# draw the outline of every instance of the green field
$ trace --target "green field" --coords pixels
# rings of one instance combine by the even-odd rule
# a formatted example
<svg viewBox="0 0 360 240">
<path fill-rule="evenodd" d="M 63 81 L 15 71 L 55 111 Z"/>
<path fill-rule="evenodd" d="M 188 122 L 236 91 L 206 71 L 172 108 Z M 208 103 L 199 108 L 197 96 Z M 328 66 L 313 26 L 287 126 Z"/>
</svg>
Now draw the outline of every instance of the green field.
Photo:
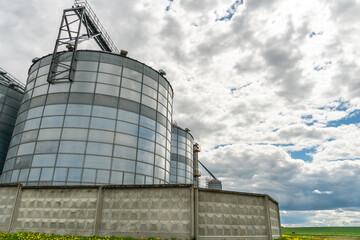
<svg viewBox="0 0 360 240">
<path fill-rule="evenodd" d="M 360 227 L 305 227 L 303 228 L 282 228 L 282 234 L 284 235 L 297 236 L 313 236 L 329 238 L 334 239 L 350 239 L 354 240 L 356 239 L 360 239 Z M 295 234 L 292 233 L 294 232 Z"/>
</svg>

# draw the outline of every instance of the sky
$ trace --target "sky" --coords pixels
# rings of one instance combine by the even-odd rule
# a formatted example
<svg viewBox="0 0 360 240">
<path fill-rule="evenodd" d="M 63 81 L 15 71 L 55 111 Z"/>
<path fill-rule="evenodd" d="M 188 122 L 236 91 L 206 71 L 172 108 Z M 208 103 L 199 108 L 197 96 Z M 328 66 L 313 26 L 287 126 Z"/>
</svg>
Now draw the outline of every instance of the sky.
<svg viewBox="0 0 360 240">
<path fill-rule="evenodd" d="M 360 226 L 360 46 L 360 0 L 305 0 L 299 1 L 277 0 L 148 0 L 121 1 L 117 0 L 89 0 L 90 4 L 117 47 L 129 51 L 128 56 L 145 63 L 155 69 L 163 69 L 174 90 L 174 109 L 173 118 L 181 128 L 189 128 L 202 149 L 199 158 L 222 183 L 224 190 L 269 194 L 279 202 L 282 226 Z M 63 9 L 72 7 L 73 0 L 15 0 L 9 1 L 1 0 L 0 5 L 0 66 L 25 83 L 31 59 L 52 53 L 57 36 Z M 99 49 L 93 42 L 83 42 L 81 48 Z M 207 173 L 203 169 L 202 187 L 205 183 Z"/>
</svg>

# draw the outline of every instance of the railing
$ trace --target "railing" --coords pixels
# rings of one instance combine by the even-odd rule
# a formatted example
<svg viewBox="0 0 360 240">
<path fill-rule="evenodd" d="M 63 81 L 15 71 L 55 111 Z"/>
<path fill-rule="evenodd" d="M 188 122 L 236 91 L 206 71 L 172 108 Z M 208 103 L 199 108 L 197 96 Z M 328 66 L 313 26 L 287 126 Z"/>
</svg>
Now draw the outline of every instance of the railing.
<svg viewBox="0 0 360 240">
<path fill-rule="evenodd" d="M 96 28 L 95 30 L 99 33 L 101 33 L 100 37 L 95 37 L 95 39 L 102 37 L 102 39 L 111 52 L 119 54 L 120 52 L 115 45 L 108 34 L 105 29 L 100 22 L 98 18 L 86 0 L 75 0 L 74 5 L 74 7 L 84 7 L 85 9 L 85 16 L 88 17 L 88 20 L 92 26 Z"/>
<path fill-rule="evenodd" d="M 10 85 L 11 84 L 13 84 L 21 90 L 24 91 L 25 85 L 25 84 L 18 80 L 13 76 L 6 71 L 2 68 L 0 66 L 0 69 L 1 81 L 5 82 Z"/>
</svg>

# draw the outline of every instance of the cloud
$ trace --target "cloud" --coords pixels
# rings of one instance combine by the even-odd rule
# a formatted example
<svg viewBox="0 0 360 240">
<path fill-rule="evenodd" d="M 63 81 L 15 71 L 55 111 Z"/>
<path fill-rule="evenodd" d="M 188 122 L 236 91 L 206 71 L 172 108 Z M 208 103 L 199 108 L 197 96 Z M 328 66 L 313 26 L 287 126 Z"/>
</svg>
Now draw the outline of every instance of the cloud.
<svg viewBox="0 0 360 240">
<path fill-rule="evenodd" d="M 240 144 L 238 143 L 204 151 L 200 154 L 202 161 L 213 174 L 222 181 L 224 188 L 229 190 L 258 192 L 269 194 L 279 201 L 282 210 L 307 210 L 330 209 L 345 207 L 358 207 L 360 194 L 353 190 L 354 186 L 351 182 L 356 182 L 360 180 L 357 174 L 360 174 L 360 161 L 310 162 L 305 162 L 301 160 L 292 159 L 288 153 L 280 147 L 268 145 Z"/>
<path fill-rule="evenodd" d="M 313 191 L 313 193 L 318 194 L 327 194 L 328 195 L 333 194 L 333 191 L 320 191 L 316 189 Z"/>
<path fill-rule="evenodd" d="M 339 208 L 331 210 L 309 211 L 281 211 L 280 214 L 281 218 L 282 226 L 289 227 L 322 227 L 345 226 L 359 226 L 360 222 L 360 208 Z"/>
</svg>

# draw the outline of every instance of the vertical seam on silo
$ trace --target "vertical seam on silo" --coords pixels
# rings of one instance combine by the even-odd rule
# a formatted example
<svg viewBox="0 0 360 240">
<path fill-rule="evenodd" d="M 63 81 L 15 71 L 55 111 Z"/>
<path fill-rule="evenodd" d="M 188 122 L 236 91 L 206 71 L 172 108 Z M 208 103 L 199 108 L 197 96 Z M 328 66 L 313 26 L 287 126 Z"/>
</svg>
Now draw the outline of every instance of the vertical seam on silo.
<svg viewBox="0 0 360 240">
<path fill-rule="evenodd" d="M 115 145 L 116 147 L 115 141 L 116 143 L 117 124 L 119 111 L 119 106 L 121 90 L 122 80 L 123 68 L 123 64 L 120 65 L 121 69 L 120 74 L 119 78 L 120 78 L 118 95 L 116 104 L 117 104 L 116 110 L 115 123 L 114 129 L 113 144 L 111 160 L 110 166 L 110 170 L 109 183 L 111 183 L 111 179 L 113 171 L 112 167 L 114 159 Z M 121 184 L 124 184 L 124 177 L 125 173 L 126 172 L 122 171 L 122 175 Z M 102 54 L 104 54 L 103 52 Z"/>
<path fill-rule="evenodd" d="M 93 111 L 95 100 L 97 84 L 98 83 L 99 69 L 101 59 L 101 55 L 99 54 L 97 61 L 96 78 L 95 77 L 94 88 L 92 94 L 92 101 L 90 106 L 91 108 L 90 112 L 89 121 L 87 129 L 87 134 L 85 142 L 85 147 L 83 155 L 82 171 L 81 176 L 80 182 L 82 186 L 82 182 L 83 184 L 82 178 L 84 175 L 85 168 L 85 164 L 87 153 L 87 148 L 89 141 L 90 129 L 93 116 Z M 99 169 L 97 169 L 99 168 L 95 169 L 95 176 L 92 185 L 96 185 L 97 174 Z"/>
<path fill-rule="evenodd" d="M 70 86 L 69 87 L 67 94 L 68 94 L 65 106 L 62 123 L 61 125 L 60 134 L 58 141 L 57 151 L 55 153 L 55 157 L 54 168 L 52 177 L 51 184 L 52 185 L 54 181 L 55 171 L 59 153 L 60 145 L 64 128 L 64 126 L 66 115 L 67 110 L 70 96 L 70 92 L 72 85 L 73 81 L 69 81 Z M 67 167 L 66 176 L 64 181 L 66 186 L 68 182 L 69 167 Z M 76 55 L 74 60 L 75 60 L 77 66 L 77 57 Z M 54 84 L 49 82 L 48 85 L 50 86 L 50 84 Z M 43 111 L 44 113 L 45 105 L 44 107 Z M 69 70 L 69 76 L 70 74 L 71 70 L 70 72 Z M 74 54 L 77 55 L 77 52 Z M 48 89 L 49 92 L 50 87 Z M 39 131 L 40 133 L 40 130 Z"/>
</svg>

